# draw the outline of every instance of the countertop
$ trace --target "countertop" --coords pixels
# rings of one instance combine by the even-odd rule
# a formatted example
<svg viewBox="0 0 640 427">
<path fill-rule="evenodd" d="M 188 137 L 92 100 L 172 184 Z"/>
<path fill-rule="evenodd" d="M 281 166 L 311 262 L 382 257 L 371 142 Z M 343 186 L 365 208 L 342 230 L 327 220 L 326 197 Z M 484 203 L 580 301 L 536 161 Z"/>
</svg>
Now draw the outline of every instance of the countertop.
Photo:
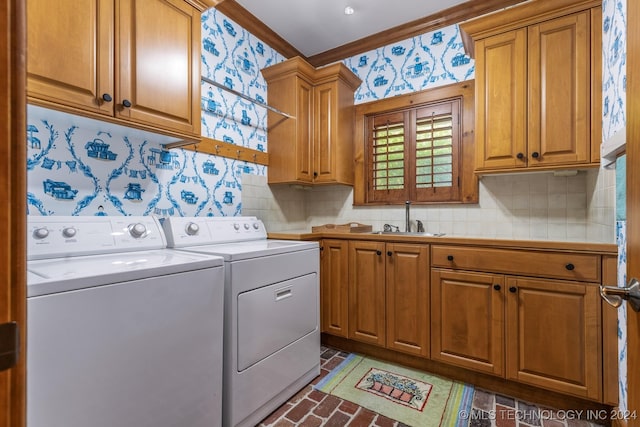
<svg viewBox="0 0 640 427">
<path fill-rule="evenodd" d="M 268 232 L 269 239 L 297 240 L 344 239 L 353 240 L 376 241 L 448 245 L 471 246 L 480 246 L 498 248 L 563 251 L 612 255 L 617 254 L 617 245 L 610 243 L 559 241 L 537 240 L 523 240 L 453 236 L 430 237 L 386 234 L 362 233 L 344 233 L 328 232 L 314 233 L 308 230 L 289 230 L 277 232 Z"/>
</svg>

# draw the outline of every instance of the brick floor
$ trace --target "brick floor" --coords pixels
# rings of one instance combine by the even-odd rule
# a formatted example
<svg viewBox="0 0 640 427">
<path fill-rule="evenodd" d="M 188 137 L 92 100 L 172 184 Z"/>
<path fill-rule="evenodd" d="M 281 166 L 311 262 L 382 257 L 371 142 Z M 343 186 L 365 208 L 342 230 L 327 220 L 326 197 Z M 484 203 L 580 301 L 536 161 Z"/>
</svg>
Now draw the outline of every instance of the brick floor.
<svg viewBox="0 0 640 427">
<path fill-rule="evenodd" d="M 349 354 L 336 349 L 322 347 L 321 362 L 321 374 L 284 404 L 261 422 L 259 427 L 287 427 L 291 426 L 308 427 L 408 427 L 404 424 L 388 418 L 356 404 L 313 389 L 312 385 L 316 383 L 342 362 Z M 584 421 L 565 419 L 557 416 L 553 410 L 546 408 L 539 408 L 531 403 L 519 401 L 514 398 L 476 389 L 474 394 L 471 419 L 465 425 L 469 427 L 593 427 L 598 425 Z"/>
</svg>

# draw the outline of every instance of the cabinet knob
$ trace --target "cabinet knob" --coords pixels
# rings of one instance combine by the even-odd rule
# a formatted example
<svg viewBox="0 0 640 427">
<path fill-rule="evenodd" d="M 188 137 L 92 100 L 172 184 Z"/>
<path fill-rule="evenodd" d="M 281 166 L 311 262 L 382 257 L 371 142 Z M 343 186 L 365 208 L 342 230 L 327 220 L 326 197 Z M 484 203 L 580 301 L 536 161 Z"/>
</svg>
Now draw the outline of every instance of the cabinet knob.
<svg viewBox="0 0 640 427">
<path fill-rule="evenodd" d="M 533 152 L 532 155 L 532 157 L 537 159 L 538 157 L 539 159 L 540 155 L 538 152 Z"/>
<path fill-rule="evenodd" d="M 106 93 L 105 92 L 102 96 L 102 99 L 106 102 L 111 102 L 112 100 L 112 96 L 110 94 Z"/>
<path fill-rule="evenodd" d="M 376 253 L 379 257 L 382 253 L 380 250 L 377 250 Z"/>
<path fill-rule="evenodd" d="M 393 254 L 393 252 L 391 251 L 387 251 L 387 255 L 390 256 L 394 255 Z"/>
<path fill-rule="evenodd" d="M 524 158 L 524 154 L 520 152 L 519 154 L 518 152 L 516 157 L 519 159 L 523 159 Z"/>
<path fill-rule="evenodd" d="M 314 171 L 313 174 L 314 178 L 317 178 L 318 177 L 318 173 Z"/>
<path fill-rule="evenodd" d="M 509 290 L 511 293 L 515 293 L 517 292 L 517 288 L 513 286 L 509 288 Z"/>
<path fill-rule="evenodd" d="M 575 268 L 575 266 L 571 263 L 569 263 L 565 265 L 565 268 L 570 271 L 574 270 Z"/>
<path fill-rule="evenodd" d="M 497 291 L 501 290 L 501 285 L 497 284 L 494 284 L 493 288 Z"/>
<path fill-rule="evenodd" d="M 320 247 L 319 250 L 322 251 L 324 250 L 324 247 Z"/>
<path fill-rule="evenodd" d="M 452 255 L 448 255 L 447 258 L 448 261 L 452 261 L 454 260 L 454 256 Z"/>
<path fill-rule="evenodd" d="M 132 106 L 132 104 L 129 100 L 125 99 L 122 101 L 122 105 L 126 108 L 128 108 Z"/>
</svg>

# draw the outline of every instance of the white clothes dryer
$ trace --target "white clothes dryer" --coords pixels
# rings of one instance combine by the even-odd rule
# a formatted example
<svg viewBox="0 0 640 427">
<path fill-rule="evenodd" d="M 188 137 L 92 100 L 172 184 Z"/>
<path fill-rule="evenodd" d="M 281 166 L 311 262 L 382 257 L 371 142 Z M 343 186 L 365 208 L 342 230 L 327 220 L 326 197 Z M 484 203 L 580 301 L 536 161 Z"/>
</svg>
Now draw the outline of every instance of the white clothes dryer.
<svg viewBox="0 0 640 427">
<path fill-rule="evenodd" d="M 219 255 L 225 259 L 225 310 L 223 404 L 223 425 L 228 426 L 254 426 L 320 374 L 319 275 L 319 246 L 317 242 L 288 241 L 268 239 L 263 223 L 255 217 L 170 217 L 163 224 L 169 246 L 198 253 Z"/>
</svg>

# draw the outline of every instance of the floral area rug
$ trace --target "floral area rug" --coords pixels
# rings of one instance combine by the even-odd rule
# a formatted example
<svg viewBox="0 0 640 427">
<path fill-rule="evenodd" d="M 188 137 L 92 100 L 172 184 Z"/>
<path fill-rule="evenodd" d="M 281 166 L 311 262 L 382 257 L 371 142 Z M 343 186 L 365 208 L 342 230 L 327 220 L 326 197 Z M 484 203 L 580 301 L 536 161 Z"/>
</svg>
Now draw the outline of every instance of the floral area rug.
<svg viewBox="0 0 640 427">
<path fill-rule="evenodd" d="M 346 359 L 319 382 L 315 387 L 319 391 L 339 397 L 403 423 L 409 426 L 422 427 L 455 427 L 467 424 L 467 420 L 458 420 L 460 412 L 470 411 L 474 391 L 473 387 L 420 371 L 395 365 L 355 354 L 350 354 Z"/>
</svg>

